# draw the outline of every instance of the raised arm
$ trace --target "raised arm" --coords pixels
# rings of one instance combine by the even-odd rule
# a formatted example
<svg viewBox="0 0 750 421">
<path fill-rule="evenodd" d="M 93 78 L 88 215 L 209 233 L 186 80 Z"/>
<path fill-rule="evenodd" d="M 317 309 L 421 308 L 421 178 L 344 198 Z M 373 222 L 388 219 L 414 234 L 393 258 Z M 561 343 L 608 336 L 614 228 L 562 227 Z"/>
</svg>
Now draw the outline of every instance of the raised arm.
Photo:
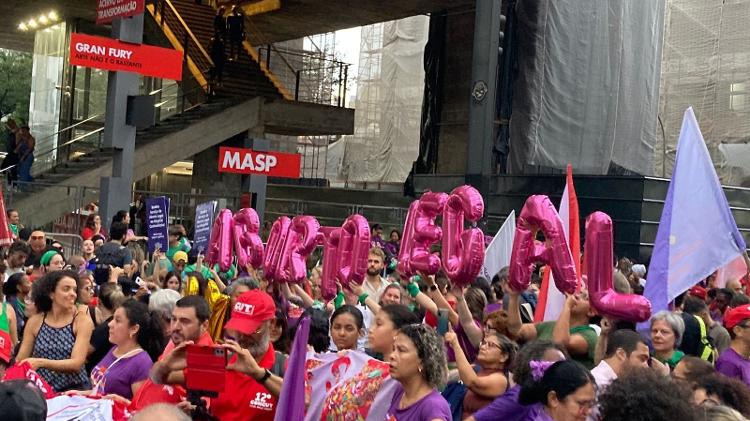
<svg viewBox="0 0 750 421">
<path fill-rule="evenodd" d="M 457 304 L 456 306 L 459 317 L 459 322 L 473 346 L 478 348 L 483 338 L 484 333 L 481 327 L 477 326 L 466 302 L 463 292 L 463 288 L 455 286 L 452 291 L 457 300 Z"/>
<path fill-rule="evenodd" d="M 446 333 L 445 340 L 454 351 L 456 363 L 461 381 L 472 391 L 484 397 L 493 398 L 498 396 L 505 392 L 508 386 L 508 380 L 504 374 L 500 373 L 496 373 L 483 377 L 479 377 L 465 355 L 461 347 L 455 332 L 451 331 Z"/>
</svg>

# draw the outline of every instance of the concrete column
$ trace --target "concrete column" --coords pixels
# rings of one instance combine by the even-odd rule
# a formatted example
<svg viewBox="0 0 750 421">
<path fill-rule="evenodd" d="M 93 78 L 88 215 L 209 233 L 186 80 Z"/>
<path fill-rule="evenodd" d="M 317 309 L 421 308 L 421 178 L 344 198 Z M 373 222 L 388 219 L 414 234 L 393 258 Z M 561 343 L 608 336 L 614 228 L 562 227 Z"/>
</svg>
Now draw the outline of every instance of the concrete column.
<svg viewBox="0 0 750 421">
<path fill-rule="evenodd" d="M 498 68 L 499 36 L 501 24 L 501 0 L 476 0 L 475 20 L 472 63 L 472 84 L 469 108 L 469 139 L 467 147 L 467 161 L 466 182 L 473 185 L 485 194 L 489 189 L 489 180 L 494 171 L 495 159 L 493 148 L 497 129 L 496 116 L 497 72 Z"/>
<path fill-rule="evenodd" d="M 126 124 L 127 106 L 128 96 L 138 95 L 139 81 L 138 74 L 127 72 L 109 72 L 108 81 L 105 123 L 103 138 L 103 148 L 113 148 L 113 164 L 111 177 L 102 177 L 100 184 L 100 213 L 103 224 L 108 227 L 116 211 L 129 209 L 130 200 L 132 192 L 136 127 Z M 126 42 L 138 44 L 142 43 L 144 16 L 142 14 L 131 18 L 117 19 L 112 24 L 112 37 Z"/>
</svg>

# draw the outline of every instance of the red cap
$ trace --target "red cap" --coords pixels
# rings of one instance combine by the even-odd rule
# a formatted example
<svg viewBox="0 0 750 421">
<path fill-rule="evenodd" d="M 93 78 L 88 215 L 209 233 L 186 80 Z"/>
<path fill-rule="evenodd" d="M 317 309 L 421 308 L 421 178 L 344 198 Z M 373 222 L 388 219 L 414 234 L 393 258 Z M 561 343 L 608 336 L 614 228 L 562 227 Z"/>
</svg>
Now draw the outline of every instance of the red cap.
<svg viewBox="0 0 750 421">
<path fill-rule="evenodd" d="M 704 300 L 706 299 L 707 293 L 706 289 L 698 285 L 696 285 L 689 290 L 689 295 L 694 296 L 700 298 Z"/>
<path fill-rule="evenodd" d="M 750 319 L 750 305 L 742 305 L 729 310 L 725 314 L 723 319 L 725 327 L 730 330 L 741 322 L 746 319 Z"/>
<path fill-rule="evenodd" d="M 11 338 L 8 332 L 0 330 L 0 360 L 4 361 L 7 365 L 10 363 L 12 351 L 12 345 Z"/>
<path fill-rule="evenodd" d="M 225 326 L 225 329 L 231 329 L 247 335 L 255 333 L 264 321 L 275 318 L 276 305 L 270 295 L 259 290 L 251 290 L 240 295 L 231 313 L 231 317 Z"/>
</svg>

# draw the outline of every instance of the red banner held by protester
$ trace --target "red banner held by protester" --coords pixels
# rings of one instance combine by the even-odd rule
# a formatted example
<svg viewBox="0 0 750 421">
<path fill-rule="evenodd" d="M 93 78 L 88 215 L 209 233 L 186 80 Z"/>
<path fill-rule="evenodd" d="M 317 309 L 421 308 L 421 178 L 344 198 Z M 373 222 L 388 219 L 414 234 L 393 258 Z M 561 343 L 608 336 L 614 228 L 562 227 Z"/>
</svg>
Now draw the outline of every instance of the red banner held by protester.
<svg viewBox="0 0 750 421">
<path fill-rule="evenodd" d="M 114 19 L 134 16 L 143 13 L 145 9 L 145 0 L 97 0 L 97 11 L 96 24 L 104 24 L 112 22 Z"/>
<path fill-rule="evenodd" d="M 301 156 L 298 154 L 293 154 L 270 151 L 256 151 L 249 149 L 225 147 L 221 147 L 219 154 L 219 172 L 224 172 L 244 174 L 254 174 L 265 175 L 273 177 L 294 178 L 300 178 L 300 166 Z"/>
<path fill-rule="evenodd" d="M 153 46 L 132 44 L 112 39 L 76 33 L 72 33 L 70 47 L 70 61 L 72 65 L 97 68 L 105 70 L 133 72 L 148 76 L 181 81 L 183 55 L 181 51 Z"/>
</svg>

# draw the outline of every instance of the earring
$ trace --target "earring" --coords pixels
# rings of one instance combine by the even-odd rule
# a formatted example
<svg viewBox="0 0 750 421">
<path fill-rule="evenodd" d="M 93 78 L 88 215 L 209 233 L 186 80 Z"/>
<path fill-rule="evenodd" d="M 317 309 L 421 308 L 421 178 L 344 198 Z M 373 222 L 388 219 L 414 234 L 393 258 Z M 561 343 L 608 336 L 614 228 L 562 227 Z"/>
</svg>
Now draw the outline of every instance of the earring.
<svg viewBox="0 0 750 421">
<path fill-rule="evenodd" d="M 419 367 L 418 370 L 420 374 L 422 371 L 422 367 Z"/>
</svg>

